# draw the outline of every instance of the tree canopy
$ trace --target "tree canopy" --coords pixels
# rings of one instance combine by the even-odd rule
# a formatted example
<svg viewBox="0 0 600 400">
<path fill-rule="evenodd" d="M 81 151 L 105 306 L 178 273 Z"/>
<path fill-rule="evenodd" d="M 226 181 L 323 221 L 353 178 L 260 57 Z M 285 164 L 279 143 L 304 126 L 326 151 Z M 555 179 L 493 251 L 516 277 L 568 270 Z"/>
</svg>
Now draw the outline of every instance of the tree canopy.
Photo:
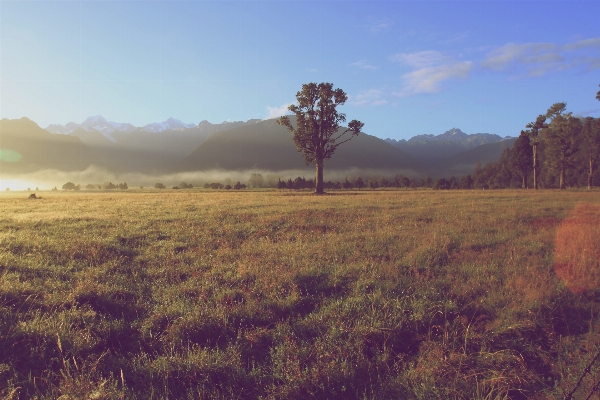
<svg viewBox="0 0 600 400">
<path fill-rule="evenodd" d="M 346 120 L 345 114 L 338 112 L 337 107 L 343 105 L 347 100 L 347 95 L 341 88 L 334 89 L 332 83 L 309 83 L 303 85 L 301 91 L 297 92 L 296 97 L 298 104 L 289 105 L 288 109 L 295 114 L 295 128 L 288 116 L 281 117 L 277 122 L 286 127 L 292 134 L 298 151 L 303 153 L 306 166 L 312 163 L 316 164 L 316 186 L 315 193 L 323 194 L 323 166 L 324 160 L 330 158 L 338 147 L 359 134 L 364 124 L 357 120 L 350 121 L 347 129 L 341 130 L 341 126 Z"/>
</svg>

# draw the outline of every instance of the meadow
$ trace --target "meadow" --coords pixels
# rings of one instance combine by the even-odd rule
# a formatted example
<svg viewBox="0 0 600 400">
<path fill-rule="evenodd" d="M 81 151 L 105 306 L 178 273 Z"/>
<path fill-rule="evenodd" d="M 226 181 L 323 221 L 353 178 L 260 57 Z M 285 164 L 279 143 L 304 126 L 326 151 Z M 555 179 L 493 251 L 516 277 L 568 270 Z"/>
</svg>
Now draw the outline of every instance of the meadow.
<svg viewBox="0 0 600 400">
<path fill-rule="evenodd" d="M 337 192 L 326 197 L 291 191 L 194 191 L 131 190 L 119 193 L 41 193 L 42 200 L 27 200 L 27 192 L 0 194 L 0 396 L 16 399 L 161 399 L 192 398 L 215 399 L 446 399 L 563 398 L 574 386 L 600 347 L 599 327 L 600 191 L 446 191 L 414 190 Z M 586 398 L 600 377 L 600 366 L 594 364 L 573 397 Z"/>
</svg>

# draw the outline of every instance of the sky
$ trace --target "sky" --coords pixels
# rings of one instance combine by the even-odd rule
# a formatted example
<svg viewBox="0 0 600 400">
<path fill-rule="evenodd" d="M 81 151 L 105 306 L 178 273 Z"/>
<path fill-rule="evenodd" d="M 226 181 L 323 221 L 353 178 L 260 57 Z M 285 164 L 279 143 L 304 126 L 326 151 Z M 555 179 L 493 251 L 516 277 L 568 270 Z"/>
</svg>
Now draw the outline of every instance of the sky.
<svg viewBox="0 0 600 400">
<path fill-rule="evenodd" d="M 44 128 L 50 124 L 82 123 L 88 116 L 101 115 L 109 120 L 141 126 L 173 117 L 187 123 L 235 121 L 272 118 L 283 114 L 305 82 L 330 82 L 347 92 L 349 99 L 341 108 L 348 120 L 357 119 L 365 123 L 363 132 L 383 138 L 406 139 L 419 134 L 439 134 L 456 126 L 468 134 L 484 132 L 517 137 L 521 129 L 556 102 L 566 102 L 568 110 L 577 115 L 600 117 L 600 102 L 594 99 L 600 83 L 600 1 L 154 1 L 0 1 L 0 118 L 29 118 Z"/>
</svg>

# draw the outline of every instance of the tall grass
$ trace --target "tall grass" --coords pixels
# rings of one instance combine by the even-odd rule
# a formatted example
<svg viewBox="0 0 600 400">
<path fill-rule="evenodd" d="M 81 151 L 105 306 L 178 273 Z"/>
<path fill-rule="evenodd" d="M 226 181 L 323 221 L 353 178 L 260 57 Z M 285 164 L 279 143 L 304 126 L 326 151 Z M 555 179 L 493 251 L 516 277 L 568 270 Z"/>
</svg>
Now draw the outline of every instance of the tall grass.
<svg viewBox="0 0 600 400">
<path fill-rule="evenodd" d="M 34 202 L 16 193 L 0 196 L 0 394 L 10 398 L 247 398 L 427 399 L 432 398 L 487 399 L 560 397 L 577 381 L 598 344 L 598 262 L 600 207 L 598 192 L 459 191 L 453 192 L 409 191 L 353 192 L 321 197 L 300 193 L 260 192 L 74 193 L 49 193 Z M 594 368 L 580 393 L 586 393 L 599 377 Z"/>
</svg>

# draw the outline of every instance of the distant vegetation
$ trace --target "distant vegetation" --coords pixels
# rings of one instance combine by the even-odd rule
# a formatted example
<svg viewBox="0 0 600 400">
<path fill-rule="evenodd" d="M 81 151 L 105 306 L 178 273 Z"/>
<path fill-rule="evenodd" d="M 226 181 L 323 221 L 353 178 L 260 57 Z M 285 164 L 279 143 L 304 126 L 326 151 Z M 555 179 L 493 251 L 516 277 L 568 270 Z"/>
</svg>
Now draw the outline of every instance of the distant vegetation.
<svg viewBox="0 0 600 400">
<path fill-rule="evenodd" d="M 579 118 L 566 111 L 566 103 L 556 103 L 543 115 L 538 116 L 535 121 L 527 125 L 527 129 L 522 131 L 512 149 L 506 148 L 498 162 L 489 163 L 483 167 L 478 163 L 473 175 L 475 187 L 506 188 L 510 187 L 557 188 L 594 186 L 594 178 L 598 171 L 598 162 L 600 155 L 600 118 Z"/>
<path fill-rule="evenodd" d="M 113 184 L 112 182 L 105 182 L 102 184 L 86 184 L 83 188 L 87 190 L 112 190 L 116 189 L 121 190 L 128 190 L 128 186 L 126 182 L 121 183 L 117 184 Z M 66 182 L 62 187 L 63 190 L 71 190 L 78 191 L 82 189 L 82 186 L 78 184 L 74 184 L 73 182 Z"/>
</svg>

